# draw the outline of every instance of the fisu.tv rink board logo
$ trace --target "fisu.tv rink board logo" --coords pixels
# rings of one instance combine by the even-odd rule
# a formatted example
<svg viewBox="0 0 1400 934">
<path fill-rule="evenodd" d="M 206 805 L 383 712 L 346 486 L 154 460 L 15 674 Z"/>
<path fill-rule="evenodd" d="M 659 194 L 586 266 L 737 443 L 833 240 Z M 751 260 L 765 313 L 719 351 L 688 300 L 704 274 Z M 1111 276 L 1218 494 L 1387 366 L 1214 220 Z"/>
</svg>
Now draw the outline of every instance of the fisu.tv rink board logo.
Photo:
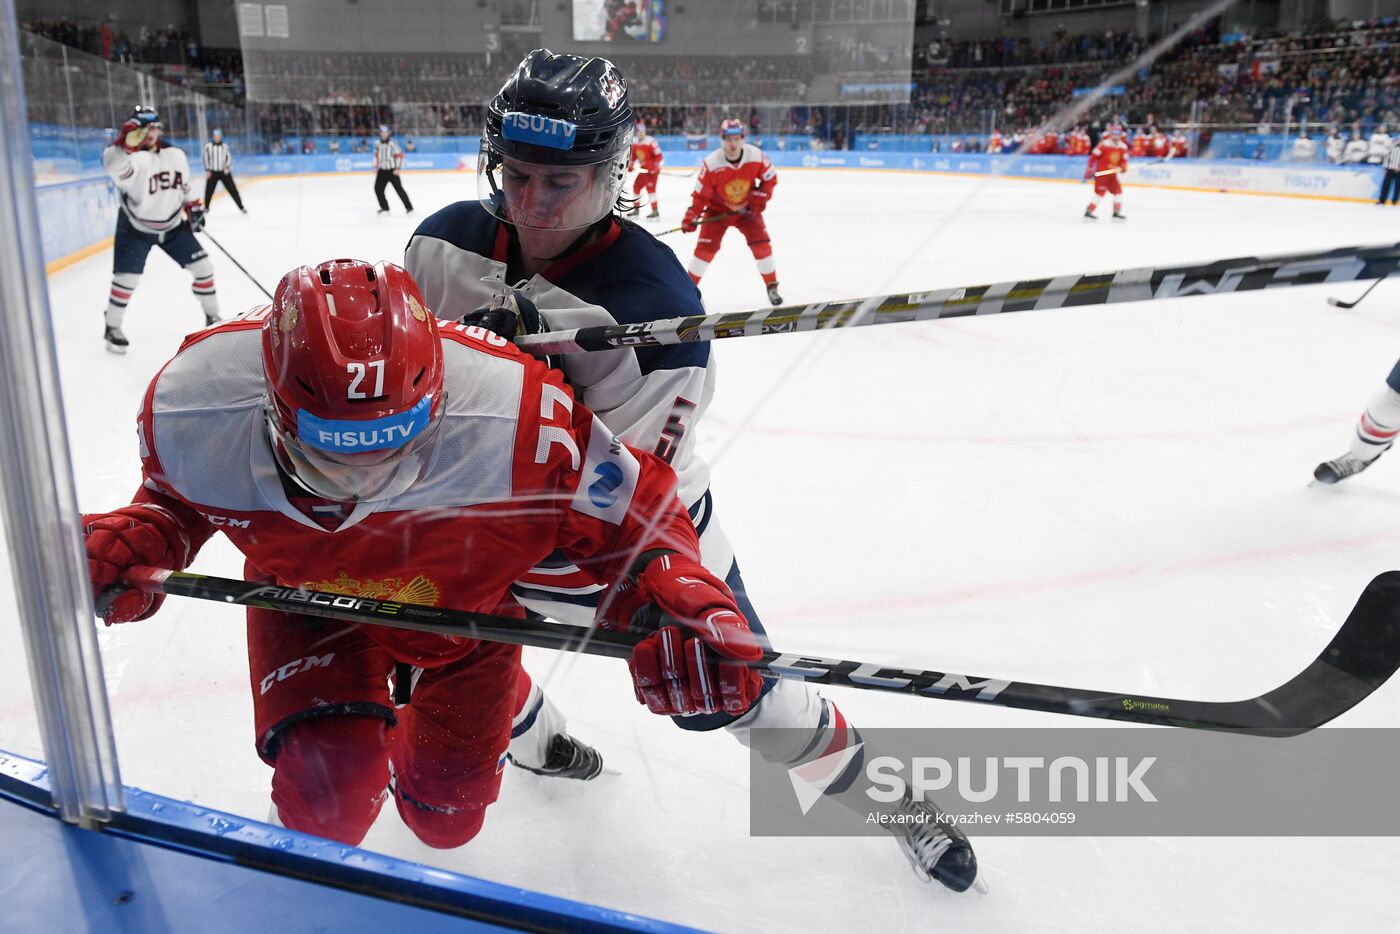
<svg viewBox="0 0 1400 934">
<path fill-rule="evenodd" d="M 953 673 L 890 667 L 882 665 L 791 654 L 778 654 L 766 667 L 781 677 L 805 680 L 820 680 L 826 683 L 846 683 L 876 689 L 933 696 L 966 695 L 977 701 L 991 701 L 1013 683 L 1008 680 L 988 678 L 984 679 Z"/>
</svg>

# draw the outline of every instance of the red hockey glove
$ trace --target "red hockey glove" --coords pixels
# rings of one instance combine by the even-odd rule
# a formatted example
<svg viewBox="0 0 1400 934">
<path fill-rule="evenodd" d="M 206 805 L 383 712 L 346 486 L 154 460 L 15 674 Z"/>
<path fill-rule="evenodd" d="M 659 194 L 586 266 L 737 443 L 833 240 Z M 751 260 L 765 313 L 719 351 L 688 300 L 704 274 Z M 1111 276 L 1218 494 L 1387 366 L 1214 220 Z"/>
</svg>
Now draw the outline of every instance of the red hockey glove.
<svg viewBox="0 0 1400 934">
<path fill-rule="evenodd" d="M 761 214 L 766 208 L 768 202 L 771 197 L 771 192 L 757 188 L 750 191 L 749 195 L 748 206 L 750 211 L 756 214 Z"/>
<path fill-rule="evenodd" d="M 698 228 L 699 212 L 693 207 L 686 211 L 681 224 L 681 231 L 687 233 L 693 232 Z"/>
<path fill-rule="evenodd" d="M 745 661 L 761 658 L 764 649 L 740 612 L 727 585 L 695 561 L 673 553 L 662 553 L 648 562 L 635 580 L 624 580 L 612 593 L 600 620 L 605 628 L 621 631 L 655 631 L 634 648 L 629 664 L 637 699 L 655 714 L 678 716 L 723 712 L 736 715 L 747 711 L 760 694 L 761 678 L 750 668 L 720 663 L 717 657 Z"/>
<path fill-rule="evenodd" d="M 117 144 L 125 151 L 129 153 L 138 151 L 145 146 L 149 125 L 139 122 L 135 117 L 123 123 L 118 132 L 116 139 Z"/>
<path fill-rule="evenodd" d="M 188 548 L 185 537 L 172 516 L 161 507 L 138 503 L 108 513 L 84 514 L 83 519 L 90 577 L 94 598 L 100 598 L 119 583 L 122 573 L 128 568 L 139 566 L 178 569 L 184 565 Z M 165 596 L 161 594 L 150 594 L 131 589 L 122 591 L 104 608 L 103 619 L 108 625 L 147 618 L 158 610 Z"/>
<path fill-rule="evenodd" d="M 198 232 L 204 229 L 206 217 L 205 209 L 200 200 L 197 199 L 184 205 L 190 227 L 193 232 Z"/>
</svg>

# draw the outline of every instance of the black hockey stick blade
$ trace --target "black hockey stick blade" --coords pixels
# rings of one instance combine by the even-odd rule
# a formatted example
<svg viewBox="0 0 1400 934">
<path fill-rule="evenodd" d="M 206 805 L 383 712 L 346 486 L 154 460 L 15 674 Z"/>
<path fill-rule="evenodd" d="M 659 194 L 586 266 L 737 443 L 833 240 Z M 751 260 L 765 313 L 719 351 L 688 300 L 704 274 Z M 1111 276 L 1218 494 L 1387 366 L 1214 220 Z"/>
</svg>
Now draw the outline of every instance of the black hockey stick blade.
<svg viewBox="0 0 1400 934">
<path fill-rule="evenodd" d="M 1350 309 L 1355 307 L 1363 300 L 1386 278 L 1382 277 L 1375 280 L 1355 301 L 1349 302 L 1342 301 L 1333 297 L 1328 297 L 1327 302 L 1333 306 L 1345 309 Z"/>
<path fill-rule="evenodd" d="M 1081 689 L 769 651 L 748 665 L 766 676 L 786 677 L 811 682 L 1071 715 L 1166 726 L 1283 736 L 1297 735 L 1323 725 L 1357 705 L 1388 680 L 1400 666 L 1400 571 L 1387 571 L 1371 581 L 1333 639 L 1308 667 L 1284 684 L 1257 697 L 1231 702 L 1202 701 Z M 455 610 L 147 568 L 128 570 L 125 583 L 143 590 L 369 624 L 626 659 L 643 636 L 554 623 L 506 618 Z"/>
</svg>

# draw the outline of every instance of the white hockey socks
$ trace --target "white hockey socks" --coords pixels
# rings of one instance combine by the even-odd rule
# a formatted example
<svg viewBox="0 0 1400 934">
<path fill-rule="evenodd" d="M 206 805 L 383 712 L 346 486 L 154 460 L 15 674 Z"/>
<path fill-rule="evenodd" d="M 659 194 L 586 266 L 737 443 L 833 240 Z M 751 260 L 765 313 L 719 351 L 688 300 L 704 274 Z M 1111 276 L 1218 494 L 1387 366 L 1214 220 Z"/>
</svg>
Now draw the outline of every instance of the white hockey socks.
<svg viewBox="0 0 1400 934">
<path fill-rule="evenodd" d="M 745 746 L 758 752 L 766 761 L 794 768 L 812 785 L 823 788 L 825 794 L 835 795 L 849 787 L 861 766 L 859 733 L 849 725 L 836 705 L 822 697 L 811 685 L 790 680 L 780 680 L 744 716 L 724 728 Z"/>
<path fill-rule="evenodd" d="M 1387 384 L 1370 402 L 1359 420 L 1349 451 L 1364 462 L 1370 462 L 1390 447 L 1400 430 L 1400 394 Z"/>
<path fill-rule="evenodd" d="M 193 276 L 192 291 L 199 301 L 207 323 L 211 324 L 221 320 L 214 283 L 214 268 L 211 260 L 206 256 L 189 265 L 185 268 Z"/>
<path fill-rule="evenodd" d="M 555 735 L 566 732 L 566 717 L 543 693 L 537 684 L 532 683 L 527 699 L 513 719 L 508 753 L 515 762 L 527 768 L 542 769 L 548 756 L 551 741 Z"/>
<path fill-rule="evenodd" d="M 106 327 L 120 329 L 127 306 L 141 277 L 140 274 L 124 273 L 114 273 L 109 292 L 109 302 L 104 314 Z"/>
</svg>

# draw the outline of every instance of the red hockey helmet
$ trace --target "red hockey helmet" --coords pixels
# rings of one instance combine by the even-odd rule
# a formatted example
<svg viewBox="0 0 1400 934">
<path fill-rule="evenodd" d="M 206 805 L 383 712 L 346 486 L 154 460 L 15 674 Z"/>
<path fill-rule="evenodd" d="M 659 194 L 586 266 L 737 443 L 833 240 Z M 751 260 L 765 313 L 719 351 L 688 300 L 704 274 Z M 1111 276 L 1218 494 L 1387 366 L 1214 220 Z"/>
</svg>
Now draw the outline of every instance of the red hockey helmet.
<svg viewBox="0 0 1400 934">
<path fill-rule="evenodd" d="M 387 499 L 403 492 L 424 474 L 431 462 L 444 408 L 442 350 L 435 319 L 425 306 L 415 282 L 404 269 L 386 262 L 375 265 L 353 260 L 334 260 L 315 267 L 303 266 L 287 274 L 277 288 L 272 309 L 263 326 L 263 364 L 268 389 L 266 419 L 272 447 L 283 470 L 313 495 L 341 502 Z"/>
<path fill-rule="evenodd" d="M 743 124 L 737 119 L 733 118 L 723 120 L 719 129 L 721 138 L 733 136 L 744 136 L 745 132 Z"/>
</svg>

